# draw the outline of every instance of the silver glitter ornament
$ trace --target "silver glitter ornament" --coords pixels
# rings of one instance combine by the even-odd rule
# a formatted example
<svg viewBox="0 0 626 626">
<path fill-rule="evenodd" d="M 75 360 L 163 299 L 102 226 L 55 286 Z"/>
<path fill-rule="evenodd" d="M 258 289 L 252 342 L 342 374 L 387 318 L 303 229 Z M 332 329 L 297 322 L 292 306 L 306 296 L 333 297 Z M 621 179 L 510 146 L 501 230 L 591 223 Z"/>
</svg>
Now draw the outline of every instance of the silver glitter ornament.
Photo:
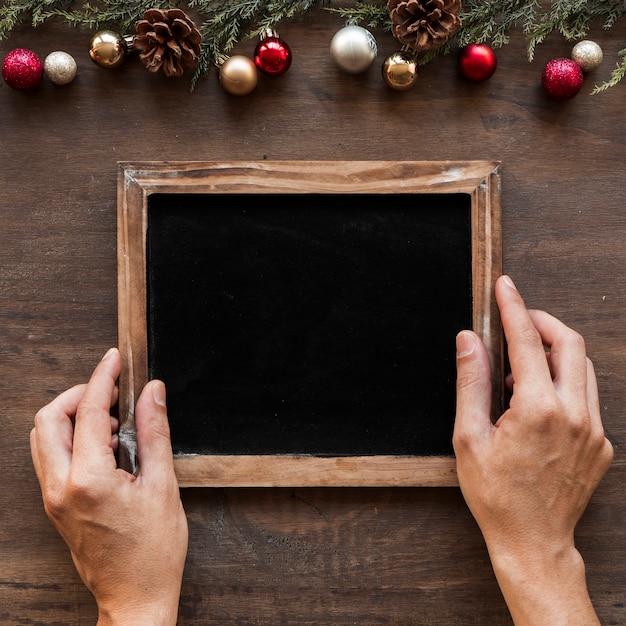
<svg viewBox="0 0 626 626">
<path fill-rule="evenodd" d="M 331 41 L 330 50 L 331 55 L 338 67 L 346 72 L 354 74 L 362 73 L 370 67 L 375 59 L 377 54 L 377 45 L 374 37 L 367 29 L 354 25 L 350 25 L 343 28 L 336 33 Z"/>
<path fill-rule="evenodd" d="M 77 65 L 75 59 L 68 53 L 61 51 L 55 51 L 47 55 L 44 61 L 44 71 L 47 76 L 54 84 L 61 85 L 65 85 L 71 83 L 75 78 L 77 71 Z"/>
<path fill-rule="evenodd" d="M 571 54 L 571 59 L 579 65 L 583 72 L 588 72 L 597 68 L 601 63 L 603 59 L 603 52 L 600 46 L 596 43 L 590 40 L 584 40 L 577 43 L 573 48 Z"/>
</svg>

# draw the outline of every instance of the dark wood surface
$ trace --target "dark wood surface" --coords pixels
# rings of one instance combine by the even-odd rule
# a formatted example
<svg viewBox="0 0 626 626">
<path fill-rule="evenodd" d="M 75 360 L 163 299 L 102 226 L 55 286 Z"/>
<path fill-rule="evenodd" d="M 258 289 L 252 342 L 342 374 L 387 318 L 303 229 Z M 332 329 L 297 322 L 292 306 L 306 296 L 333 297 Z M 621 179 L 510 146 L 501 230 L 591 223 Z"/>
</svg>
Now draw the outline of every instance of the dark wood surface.
<svg viewBox="0 0 626 626">
<path fill-rule="evenodd" d="M 512 275 L 531 306 L 547 309 L 583 333 L 597 370 L 606 430 L 616 449 L 615 461 L 578 526 L 577 543 L 586 560 L 590 592 L 603 624 L 626 624 L 626 513 L 624 456 L 626 373 L 626 187 L 623 183 L 626 148 L 626 83 L 592 98 L 591 86 L 608 77 L 626 38 L 626 27 L 591 33 L 604 50 L 605 60 L 575 99 L 562 103 L 547 100 L 540 87 L 540 71 L 550 58 L 569 55 L 572 45 L 555 36 L 537 50 L 535 61 L 529 64 L 521 34 L 498 53 L 499 69 L 488 83 L 473 86 L 458 79 L 454 56 L 442 57 L 424 69 L 414 90 L 394 93 L 383 84 L 378 63 L 398 48 L 389 34 L 376 32 L 380 58 L 365 76 L 344 75 L 334 68 L 328 53 L 330 38 L 343 25 L 337 16 L 322 11 L 284 25 L 279 32 L 295 52 L 290 73 L 276 80 L 262 79 L 253 95 L 240 99 L 223 93 L 214 73 L 190 95 L 188 81 L 149 75 L 135 58 L 117 72 L 97 68 L 86 55 L 90 35 L 61 26 L 21 27 L 0 44 L 1 58 L 14 47 L 30 47 L 42 56 L 61 48 L 76 57 L 80 73 L 73 84 L 58 88 L 46 81 L 36 93 L 26 95 L 0 84 L 1 167 L 0 302 L 1 405 L 2 409 L 0 520 L 0 624 L 94 624 L 95 604 L 75 572 L 66 547 L 44 515 L 29 452 L 28 436 L 36 409 L 67 387 L 85 380 L 102 354 L 117 341 L 116 278 L 116 165 L 117 161 L 301 159 L 502 160 L 504 269 Z M 285 624 L 510 625 L 480 534 L 457 488 L 278 488 L 274 489 L 188 489 L 182 493 L 190 524 L 190 545 L 182 592 L 179 624 Z M 250 55 L 255 42 L 246 42 L 235 51 Z"/>
</svg>

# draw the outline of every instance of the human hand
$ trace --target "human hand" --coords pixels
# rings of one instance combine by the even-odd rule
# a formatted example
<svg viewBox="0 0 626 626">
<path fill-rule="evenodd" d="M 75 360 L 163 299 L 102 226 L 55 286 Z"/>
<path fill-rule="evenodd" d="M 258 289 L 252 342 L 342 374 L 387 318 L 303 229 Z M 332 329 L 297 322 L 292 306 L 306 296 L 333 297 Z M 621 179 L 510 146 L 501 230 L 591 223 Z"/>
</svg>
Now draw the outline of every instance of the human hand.
<svg viewBox="0 0 626 626">
<path fill-rule="evenodd" d="M 613 460 L 613 448 L 605 436 L 601 420 L 596 380 L 592 363 L 586 356 L 584 341 L 580 335 L 544 311 L 528 310 L 509 277 L 500 277 L 496 284 L 496 297 L 507 342 L 511 373 L 507 381 L 512 390 L 509 407 L 494 425 L 490 420 L 491 378 L 487 353 L 480 339 L 470 331 L 462 331 L 457 338 L 457 409 L 453 441 L 461 490 L 483 534 L 499 583 L 515 624 L 587 625 L 599 623 L 587 594 L 583 562 L 574 545 L 574 530 L 594 491 Z"/>
<path fill-rule="evenodd" d="M 180 590 L 188 540 L 187 520 L 182 506 L 174 468 L 165 401 L 165 387 L 161 381 L 150 381 L 142 391 L 135 410 L 138 454 L 141 466 L 136 477 L 117 467 L 114 452 L 117 446 L 117 421 L 110 416 L 110 409 L 117 401 L 116 381 L 121 367 L 120 353 L 112 348 L 96 367 L 88 384 L 69 389 L 39 411 L 30 437 L 33 462 L 40 484 L 46 513 L 68 545 L 78 573 L 97 601 L 100 625 L 157 625 L 176 624 Z"/>
</svg>

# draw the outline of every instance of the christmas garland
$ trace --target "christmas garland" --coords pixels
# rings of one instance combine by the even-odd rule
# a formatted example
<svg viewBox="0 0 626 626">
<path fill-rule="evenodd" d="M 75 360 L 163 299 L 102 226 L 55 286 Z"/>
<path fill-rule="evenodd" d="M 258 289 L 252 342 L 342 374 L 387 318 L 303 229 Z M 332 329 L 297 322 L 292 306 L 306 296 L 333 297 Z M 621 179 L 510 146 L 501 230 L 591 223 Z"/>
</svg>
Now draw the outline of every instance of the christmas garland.
<svg viewBox="0 0 626 626">
<path fill-rule="evenodd" d="M 192 68 L 191 88 L 215 66 L 219 67 L 238 42 L 273 33 L 280 25 L 297 16 L 303 16 L 318 7 L 337 13 L 346 24 L 390 31 L 421 67 L 438 55 L 449 53 L 453 43 L 460 48 L 488 42 L 491 48 L 497 49 L 508 43 L 511 30 L 521 28 L 526 38 L 528 60 L 533 61 L 536 47 L 553 33 L 558 33 L 568 41 L 582 41 L 595 23 L 606 30 L 611 29 L 626 12 L 626 2 L 622 0 L 552 0 L 548 2 L 533 0 L 450 0 L 389 0 L 386 4 L 361 2 L 345 7 L 332 7 L 329 0 L 188 0 L 184 3 L 168 0 L 103 0 L 96 3 L 84 2 L 79 6 L 72 0 L 5 0 L 0 9 L 0 40 L 6 38 L 15 27 L 27 22 L 36 27 L 50 20 L 60 20 L 71 27 L 95 32 L 110 29 L 132 39 L 149 71 L 161 70 L 174 77 Z M 617 84 L 626 74 L 626 47 L 618 52 L 619 59 L 608 81 L 595 87 L 592 93 L 599 93 Z M 169 43 L 151 49 L 151 42 L 164 40 L 158 30 L 164 16 L 170 16 L 172 21 L 165 26 Z"/>
</svg>

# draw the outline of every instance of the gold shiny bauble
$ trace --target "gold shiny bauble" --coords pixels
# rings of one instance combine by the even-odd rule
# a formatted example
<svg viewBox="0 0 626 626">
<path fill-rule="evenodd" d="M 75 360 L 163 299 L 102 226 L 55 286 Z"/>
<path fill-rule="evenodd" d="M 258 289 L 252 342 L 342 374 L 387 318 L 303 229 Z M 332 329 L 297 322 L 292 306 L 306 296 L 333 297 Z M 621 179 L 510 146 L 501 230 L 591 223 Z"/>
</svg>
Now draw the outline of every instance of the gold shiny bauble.
<svg viewBox="0 0 626 626">
<path fill-rule="evenodd" d="M 377 45 L 374 36 L 366 29 L 355 25 L 351 25 L 343 28 L 337 32 L 331 40 L 330 51 L 331 55 L 337 66 L 346 72 L 356 74 L 366 71 L 372 64 L 377 54 Z"/>
<path fill-rule="evenodd" d="M 234 55 L 225 59 L 220 66 L 219 73 L 219 81 L 225 91 L 233 95 L 242 96 L 247 95 L 253 91 L 256 87 L 258 82 L 258 71 L 256 66 L 250 58 L 242 55 Z"/>
<path fill-rule="evenodd" d="M 128 44 L 126 39 L 120 35 L 110 30 L 104 30 L 96 33 L 91 40 L 89 50 L 89 55 L 94 62 L 101 67 L 106 68 L 113 68 L 117 67 L 123 63 L 128 53 Z"/>
<path fill-rule="evenodd" d="M 601 63 L 603 59 L 603 53 L 601 47 L 595 42 L 588 40 L 584 40 L 577 43 L 573 48 L 571 54 L 571 59 L 575 61 L 581 68 L 583 72 L 588 72 L 597 68 Z"/>
<path fill-rule="evenodd" d="M 53 84 L 62 85 L 69 84 L 75 78 L 77 71 L 77 65 L 75 59 L 68 53 L 61 51 L 54 51 L 47 55 L 44 61 L 44 71 Z"/>
<path fill-rule="evenodd" d="M 418 66 L 414 57 L 407 52 L 399 51 L 389 56 L 384 62 L 382 68 L 382 75 L 384 80 L 388 86 L 395 90 L 402 91 L 410 89 L 416 83 L 418 76 Z"/>
</svg>

